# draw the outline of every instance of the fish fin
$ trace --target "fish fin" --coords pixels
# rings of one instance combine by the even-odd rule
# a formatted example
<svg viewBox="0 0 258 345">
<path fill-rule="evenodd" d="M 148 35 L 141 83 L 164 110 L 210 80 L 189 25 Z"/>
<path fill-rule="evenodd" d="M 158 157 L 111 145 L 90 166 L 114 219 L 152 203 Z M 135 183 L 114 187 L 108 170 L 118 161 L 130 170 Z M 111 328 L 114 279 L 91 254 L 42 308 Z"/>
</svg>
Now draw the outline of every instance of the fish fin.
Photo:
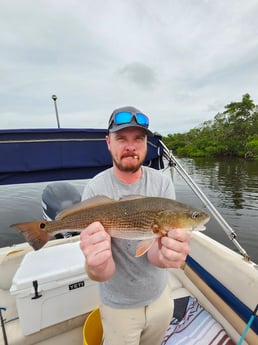
<svg viewBox="0 0 258 345">
<path fill-rule="evenodd" d="M 81 211 L 89 208 L 98 206 L 113 203 L 117 201 L 108 197 L 99 195 L 85 200 L 74 205 L 64 210 L 57 214 L 55 220 L 60 220 L 68 216 Z"/>
<path fill-rule="evenodd" d="M 120 199 L 119 197 L 119 201 L 125 201 L 139 199 L 146 198 L 146 196 L 142 195 L 128 195 L 124 196 L 123 195 Z"/>
<path fill-rule="evenodd" d="M 150 249 L 153 244 L 155 240 L 155 238 L 151 239 L 145 240 L 139 242 L 137 246 L 135 257 L 139 257 L 143 255 Z"/>
<path fill-rule="evenodd" d="M 47 223 L 47 221 L 34 221 L 36 222 L 31 222 L 19 223 L 10 225 L 10 227 L 16 227 L 23 235 L 27 241 L 34 249 L 35 250 L 37 250 L 44 246 L 48 241 L 51 237 L 51 235 L 42 229 L 42 224 L 44 225 L 43 228 Z"/>
</svg>

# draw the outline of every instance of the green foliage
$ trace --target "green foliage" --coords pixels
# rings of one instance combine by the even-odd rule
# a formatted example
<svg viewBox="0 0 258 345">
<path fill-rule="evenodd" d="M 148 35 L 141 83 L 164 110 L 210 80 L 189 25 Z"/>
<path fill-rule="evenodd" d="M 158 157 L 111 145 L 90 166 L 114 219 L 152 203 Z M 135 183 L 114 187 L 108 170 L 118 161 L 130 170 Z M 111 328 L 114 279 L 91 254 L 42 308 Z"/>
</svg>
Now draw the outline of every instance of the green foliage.
<svg viewBox="0 0 258 345">
<path fill-rule="evenodd" d="M 254 135 L 249 137 L 247 143 L 246 142 L 246 147 L 247 153 L 246 151 L 245 156 L 249 158 L 258 157 L 258 134 L 254 134 Z"/>
<path fill-rule="evenodd" d="M 225 106 L 225 111 L 216 115 L 213 120 L 207 121 L 200 125 L 200 127 L 192 129 L 188 132 L 183 134 L 178 133 L 174 134 L 170 134 L 166 137 L 162 138 L 167 147 L 172 150 L 179 156 L 197 157 L 212 156 L 232 156 L 254 158 L 258 158 L 258 106 L 254 104 L 249 94 L 244 94 L 240 102 L 232 102 Z"/>
</svg>

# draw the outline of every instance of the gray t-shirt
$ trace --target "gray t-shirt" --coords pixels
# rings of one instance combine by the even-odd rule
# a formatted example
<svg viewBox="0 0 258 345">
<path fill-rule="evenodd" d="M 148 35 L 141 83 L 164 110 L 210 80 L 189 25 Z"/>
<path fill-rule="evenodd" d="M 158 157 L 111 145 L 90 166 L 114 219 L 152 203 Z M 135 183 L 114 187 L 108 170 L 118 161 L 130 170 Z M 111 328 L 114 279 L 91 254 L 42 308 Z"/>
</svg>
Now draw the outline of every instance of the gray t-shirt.
<svg viewBox="0 0 258 345">
<path fill-rule="evenodd" d="M 140 257 L 135 257 L 136 248 L 138 241 L 112 238 L 112 252 L 116 265 L 116 270 L 114 275 L 109 280 L 100 283 L 100 296 L 103 303 L 114 308 L 132 308 L 144 306 L 150 304 L 160 296 L 166 286 L 168 278 L 167 270 L 159 268 L 149 263 L 146 253 Z M 143 172 L 140 180 L 135 183 L 129 184 L 124 184 L 116 178 L 113 172 L 113 168 L 108 169 L 97 175 L 87 183 L 83 192 L 82 201 L 97 195 L 103 195 L 117 200 L 122 197 L 128 195 L 141 195 L 165 197 L 175 199 L 175 192 L 173 183 L 169 175 L 148 167 L 143 167 Z"/>
</svg>

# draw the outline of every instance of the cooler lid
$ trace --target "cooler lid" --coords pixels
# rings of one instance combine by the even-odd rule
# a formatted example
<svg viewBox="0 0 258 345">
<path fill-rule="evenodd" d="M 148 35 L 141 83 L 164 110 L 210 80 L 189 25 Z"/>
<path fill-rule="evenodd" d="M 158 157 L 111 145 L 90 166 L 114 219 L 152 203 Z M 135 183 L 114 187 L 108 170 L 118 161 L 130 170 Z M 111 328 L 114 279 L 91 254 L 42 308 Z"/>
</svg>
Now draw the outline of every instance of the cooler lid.
<svg viewBox="0 0 258 345">
<path fill-rule="evenodd" d="M 79 246 L 79 242 L 75 242 L 51 247 L 43 248 L 37 251 L 30 252 L 25 255 L 21 263 L 14 276 L 11 291 L 26 289 L 32 287 L 32 281 L 37 280 L 40 284 L 67 279 L 83 273 L 85 273 L 85 258 Z"/>
</svg>

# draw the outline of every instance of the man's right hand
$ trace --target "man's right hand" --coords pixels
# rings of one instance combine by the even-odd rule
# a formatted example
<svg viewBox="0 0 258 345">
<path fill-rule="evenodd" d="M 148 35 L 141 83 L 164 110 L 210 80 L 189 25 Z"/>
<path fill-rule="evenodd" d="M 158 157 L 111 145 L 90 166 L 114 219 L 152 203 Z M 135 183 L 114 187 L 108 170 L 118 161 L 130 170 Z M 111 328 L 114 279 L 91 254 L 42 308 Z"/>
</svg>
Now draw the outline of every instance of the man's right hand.
<svg viewBox="0 0 258 345">
<path fill-rule="evenodd" d="M 111 239 L 110 235 L 106 232 L 104 228 L 100 222 L 94 222 L 82 231 L 80 235 L 80 247 L 86 259 L 86 270 L 89 277 L 94 280 L 99 281 L 104 281 L 112 277 L 115 271 L 115 265 L 112 254 L 111 247 Z"/>
</svg>

